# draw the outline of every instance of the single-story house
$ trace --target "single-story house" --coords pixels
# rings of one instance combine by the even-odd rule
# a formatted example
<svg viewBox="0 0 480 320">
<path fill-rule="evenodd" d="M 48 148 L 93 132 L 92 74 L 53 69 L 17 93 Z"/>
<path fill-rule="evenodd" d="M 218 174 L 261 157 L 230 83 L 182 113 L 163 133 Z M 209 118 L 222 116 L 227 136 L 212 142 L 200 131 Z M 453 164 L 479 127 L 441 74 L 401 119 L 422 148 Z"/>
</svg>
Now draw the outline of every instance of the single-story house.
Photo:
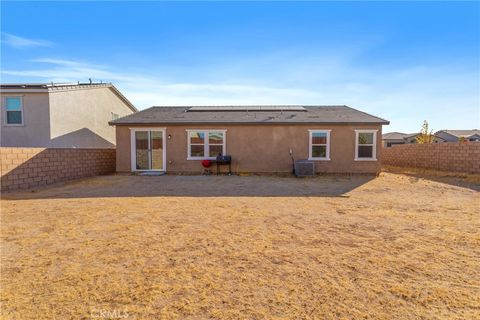
<svg viewBox="0 0 480 320">
<path fill-rule="evenodd" d="M 417 137 L 422 133 L 409 133 L 393 132 L 389 132 L 391 133 L 386 133 L 382 135 L 382 145 L 385 147 L 390 147 L 397 144 L 412 144 L 417 143 Z M 435 135 L 434 133 L 433 142 L 434 143 L 439 143 L 448 142 L 440 136 Z"/>
<path fill-rule="evenodd" d="M 440 137 L 444 139 L 445 141 L 450 142 L 457 142 L 462 140 L 465 141 L 480 141 L 480 130 L 476 129 L 471 129 L 473 130 L 441 130 L 436 132 L 435 135 Z"/>
<path fill-rule="evenodd" d="M 405 137 L 409 134 L 398 132 L 391 132 L 383 134 L 382 135 L 382 141 L 383 147 L 391 147 L 392 145 L 401 144 L 406 144 L 406 142 Z"/>
<path fill-rule="evenodd" d="M 110 83 L 43 83 L 37 84 L 27 83 L 25 84 L 1 84 L 0 88 L 1 96 L 1 147 L 78 148 L 115 148 L 115 131 L 107 122 L 133 113 L 137 110 L 128 99 Z"/>
<path fill-rule="evenodd" d="M 108 122 L 116 127 L 117 162 L 116 167 L 118 172 L 161 171 L 175 173 L 202 173 L 202 160 L 215 160 L 219 154 L 231 156 L 232 172 L 280 173 L 292 171 L 292 158 L 314 160 L 316 172 L 345 173 L 378 173 L 381 165 L 381 139 L 382 125 L 390 124 L 388 121 L 346 106 L 228 106 L 212 107 L 184 106 L 182 107 L 154 107 Z"/>
</svg>

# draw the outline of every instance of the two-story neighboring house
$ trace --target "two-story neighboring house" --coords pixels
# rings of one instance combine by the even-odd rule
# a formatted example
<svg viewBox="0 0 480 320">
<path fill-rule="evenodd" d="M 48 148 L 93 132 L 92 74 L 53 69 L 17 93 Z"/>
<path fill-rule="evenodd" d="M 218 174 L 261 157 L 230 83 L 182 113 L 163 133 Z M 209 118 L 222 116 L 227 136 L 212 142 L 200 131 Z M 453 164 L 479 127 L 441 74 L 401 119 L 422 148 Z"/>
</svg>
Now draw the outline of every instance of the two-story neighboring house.
<svg viewBox="0 0 480 320">
<path fill-rule="evenodd" d="M 115 129 L 107 123 L 138 111 L 111 83 L 101 83 L 55 84 L 1 84 L 1 129 L 0 146 L 5 147 L 34 147 L 57 148 L 115 148 Z"/>
</svg>

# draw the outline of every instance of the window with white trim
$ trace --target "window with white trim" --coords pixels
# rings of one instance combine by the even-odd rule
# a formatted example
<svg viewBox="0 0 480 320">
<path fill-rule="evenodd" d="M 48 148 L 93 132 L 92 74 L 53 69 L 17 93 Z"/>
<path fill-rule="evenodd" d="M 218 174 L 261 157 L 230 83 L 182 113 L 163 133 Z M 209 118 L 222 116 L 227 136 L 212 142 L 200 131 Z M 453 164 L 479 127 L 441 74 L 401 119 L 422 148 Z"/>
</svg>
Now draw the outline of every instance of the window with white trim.
<svg viewBox="0 0 480 320">
<path fill-rule="evenodd" d="M 225 154 L 226 150 L 225 145 L 225 140 L 226 130 L 187 130 L 188 140 L 187 160 L 215 159 L 220 154 Z"/>
<path fill-rule="evenodd" d="M 330 160 L 330 130 L 309 130 L 309 160 Z"/>
<path fill-rule="evenodd" d="M 10 125 L 23 125 L 23 102 L 21 96 L 8 96 L 4 98 L 5 120 L 5 124 Z"/>
<path fill-rule="evenodd" d="M 377 134 L 377 130 L 355 130 L 356 134 L 355 160 L 376 160 L 376 148 Z"/>
</svg>

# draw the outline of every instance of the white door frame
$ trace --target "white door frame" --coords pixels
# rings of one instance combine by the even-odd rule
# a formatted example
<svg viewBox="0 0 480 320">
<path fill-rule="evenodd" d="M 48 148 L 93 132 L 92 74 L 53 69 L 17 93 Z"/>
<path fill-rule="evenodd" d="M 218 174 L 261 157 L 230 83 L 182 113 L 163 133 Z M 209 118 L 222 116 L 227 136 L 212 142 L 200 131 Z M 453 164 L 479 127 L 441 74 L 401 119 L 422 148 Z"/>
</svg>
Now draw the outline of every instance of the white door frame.
<svg viewBox="0 0 480 320">
<path fill-rule="evenodd" d="M 137 128 L 130 128 L 131 144 L 131 168 L 132 172 L 158 171 L 162 172 L 166 172 L 166 128 L 161 128 L 151 127 L 147 128 L 143 127 L 139 127 Z M 136 155 L 135 134 L 138 131 L 162 131 L 163 159 L 163 169 L 150 169 L 144 170 L 140 169 L 136 169 Z"/>
</svg>

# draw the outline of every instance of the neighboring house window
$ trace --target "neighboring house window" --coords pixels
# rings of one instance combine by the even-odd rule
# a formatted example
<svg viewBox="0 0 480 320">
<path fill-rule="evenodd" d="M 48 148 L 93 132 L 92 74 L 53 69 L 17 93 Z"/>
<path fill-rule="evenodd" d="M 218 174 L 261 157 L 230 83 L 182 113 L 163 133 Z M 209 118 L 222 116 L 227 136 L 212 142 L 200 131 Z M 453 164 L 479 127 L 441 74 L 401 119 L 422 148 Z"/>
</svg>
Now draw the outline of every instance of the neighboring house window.
<svg viewBox="0 0 480 320">
<path fill-rule="evenodd" d="M 215 159 L 219 154 L 225 154 L 226 150 L 225 145 L 226 147 L 225 140 L 226 130 L 187 130 L 188 138 L 188 143 L 187 160 Z"/>
<path fill-rule="evenodd" d="M 112 121 L 117 120 L 119 117 L 119 115 L 115 113 L 112 112 L 111 114 L 112 116 Z"/>
<path fill-rule="evenodd" d="M 309 160 L 330 160 L 330 130 L 309 130 Z"/>
<path fill-rule="evenodd" d="M 22 125 L 23 123 L 23 104 L 22 97 L 5 97 L 4 101 L 5 109 L 5 118 L 6 124 L 11 125 Z"/>
<path fill-rule="evenodd" d="M 376 160 L 376 148 L 377 134 L 377 130 L 355 130 L 356 134 L 355 160 Z"/>
</svg>

